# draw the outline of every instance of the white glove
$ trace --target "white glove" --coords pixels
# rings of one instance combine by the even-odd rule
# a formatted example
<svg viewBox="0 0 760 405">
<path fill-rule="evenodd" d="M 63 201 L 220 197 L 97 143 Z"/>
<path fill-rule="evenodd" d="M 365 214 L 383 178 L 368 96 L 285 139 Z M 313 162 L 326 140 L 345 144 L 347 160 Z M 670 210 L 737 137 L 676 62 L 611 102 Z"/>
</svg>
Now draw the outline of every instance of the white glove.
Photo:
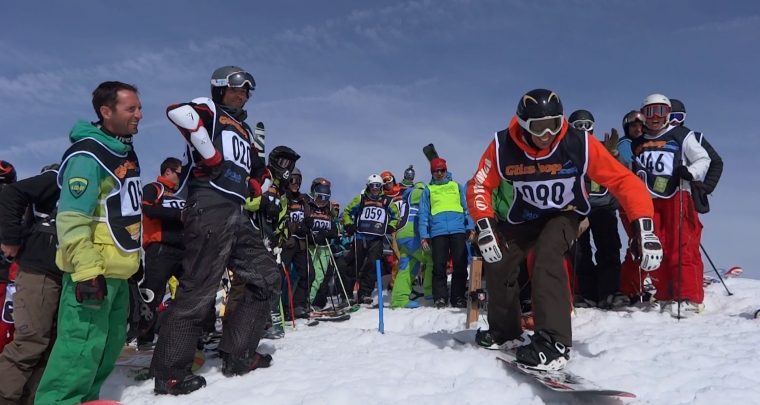
<svg viewBox="0 0 760 405">
<path fill-rule="evenodd" d="M 499 244 L 499 240 L 492 225 L 492 220 L 489 218 L 484 218 L 477 221 L 476 225 L 478 232 L 477 244 L 484 260 L 489 263 L 494 263 L 500 261 L 503 257 Z"/>
<path fill-rule="evenodd" d="M 645 271 L 649 272 L 658 269 L 663 257 L 663 253 L 662 246 L 658 238 L 654 233 L 654 226 L 652 218 L 639 218 L 631 223 L 633 238 L 631 241 L 631 251 L 635 260 L 640 260 L 640 268 Z"/>
</svg>

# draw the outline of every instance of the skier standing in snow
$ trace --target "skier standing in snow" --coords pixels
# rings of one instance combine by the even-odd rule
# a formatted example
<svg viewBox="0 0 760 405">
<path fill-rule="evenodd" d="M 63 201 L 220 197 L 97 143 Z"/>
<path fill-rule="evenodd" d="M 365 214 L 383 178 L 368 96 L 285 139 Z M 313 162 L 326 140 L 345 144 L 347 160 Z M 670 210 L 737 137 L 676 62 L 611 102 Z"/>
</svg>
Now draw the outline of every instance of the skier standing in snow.
<svg viewBox="0 0 760 405">
<path fill-rule="evenodd" d="M 574 271 L 577 282 L 576 293 L 581 295 L 574 300 L 576 307 L 598 306 L 603 309 L 608 309 L 628 305 L 629 299 L 618 291 L 620 286 L 620 257 L 621 241 L 618 233 L 617 202 L 608 190 L 586 176 L 586 184 L 591 210 L 587 217 L 589 221 L 589 230 L 579 235 L 576 246 L 578 257 Z M 594 118 L 590 111 L 578 110 L 571 114 L 568 120 L 572 127 L 593 137 Z M 605 134 L 604 145 L 613 156 L 617 154 L 617 132 L 613 131 L 612 136 Z M 592 255 L 591 237 L 597 250 Z"/>
<path fill-rule="evenodd" d="M 426 290 L 425 295 L 432 294 L 432 273 L 433 265 L 431 251 L 422 249 L 417 216 L 419 208 L 419 203 L 426 184 L 419 182 L 411 188 L 407 188 L 403 195 L 404 202 L 406 207 L 399 220 L 397 235 L 397 241 L 400 253 L 399 264 L 399 270 L 392 291 L 391 308 L 418 308 L 420 304 L 410 298 L 414 278 L 423 264 L 425 269 L 424 277 Z"/>
<path fill-rule="evenodd" d="M 535 329 L 530 344 L 520 347 L 516 354 L 518 362 L 537 369 L 561 369 L 567 362 L 572 341 L 571 318 L 571 297 L 562 258 L 576 238 L 581 216 L 589 213 L 590 207 L 584 191 L 584 177 L 587 173 L 593 181 L 609 188 L 634 220 L 637 251 L 642 257 L 642 266 L 647 270 L 655 270 L 659 265 L 662 253 L 651 219 L 653 212 L 651 200 L 640 181 L 615 160 L 598 140 L 569 126 L 563 115 L 562 104 L 557 94 L 550 90 L 535 89 L 520 97 L 516 113 L 507 129 L 497 132 L 480 160 L 477 172 L 467 185 L 467 201 L 478 230 L 478 245 L 485 261 L 485 274 L 488 292 L 488 318 L 490 330 L 479 333 L 478 340 L 488 340 L 503 347 L 520 344 L 521 328 L 518 276 L 520 266 L 530 249 L 535 250 L 535 262 L 532 271 L 533 310 Z M 506 223 L 500 223 L 493 217 L 492 194 L 503 179 L 511 181 L 514 187 L 515 200 L 509 211 Z"/>
<path fill-rule="evenodd" d="M 354 235 L 354 247 L 359 268 L 358 275 L 360 286 L 358 294 L 359 303 L 371 305 L 373 301 L 371 296 L 375 282 L 375 263 L 382 258 L 384 240 L 388 234 L 394 239 L 399 215 L 398 209 L 391 199 L 383 194 L 383 182 L 381 177 L 375 173 L 368 177 L 364 192 L 354 198 L 344 209 L 343 222 L 347 235 Z M 378 294 L 382 294 L 382 286 L 378 286 Z"/>
<path fill-rule="evenodd" d="M 184 255 L 182 213 L 186 201 L 175 194 L 180 184 L 180 176 L 182 172 L 182 163 L 178 158 L 169 157 L 163 161 L 160 167 L 160 173 L 155 182 L 148 183 L 143 188 L 142 196 L 143 226 L 144 276 L 140 287 L 150 290 L 154 299 L 146 303 L 151 313 L 140 317 L 140 334 L 137 338 L 138 348 L 145 350 L 153 348 L 157 323 L 157 309 L 163 298 L 168 280 L 173 276 L 179 279 L 182 272 L 182 261 Z"/>
<path fill-rule="evenodd" d="M 12 298 L 14 303 L 13 318 L 16 328 L 13 341 L 0 351 L 0 373 L 3 381 L 0 385 L 0 404 L 32 403 L 51 348 L 55 338 L 55 321 L 58 310 L 63 272 L 54 264 L 57 241 L 55 222 L 55 210 L 61 192 L 57 184 L 58 164 L 44 167 L 41 174 L 5 186 L 0 194 L 0 228 L 2 232 L 2 243 L 0 247 L 4 256 L 13 258 L 19 269 L 15 282 L 16 291 Z M 29 206 L 33 215 L 32 223 L 28 224 L 24 217 Z"/>
<path fill-rule="evenodd" d="M 331 182 L 321 176 L 312 181 L 310 188 L 310 194 L 305 198 L 304 215 L 304 222 L 307 230 L 308 246 L 314 276 L 309 292 L 309 302 L 317 309 L 324 308 L 327 303 L 327 287 L 326 276 L 330 275 L 329 271 L 331 263 L 329 246 L 330 241 L 338 236 L 337 226 L 332 216 L 330 203 L 331 193 Z M 336 281 L 336 286 L 340 295 L 343 291 Z"/>
<path fill-rule="evenodd" d="M 444 159 L 437 157 L 431 160 L 430 167 L 432 179 L 421 195 L 418 214 L 419 228 L 422 250 L 432 250 L 433 264 L 433 292 L 435 307 L 440 308 L 446 307 L 448 302 L 453 307 L 466 309 L 467 303 L 466 294 L 468 254 L 466 244 L 468 237 L 474 235 L 474 225 L 467 207 L 464 188 L 452 179 Z M 451 283 L 451 290 L 447 292 L 447 263 L 450 257 L 453 263 L 453 271 Z"/>
<path fill-rule="evenodd" d="M 704 181 L 691 181 L 691 191 L 697 212 L 701 214 L 709 212 L 709 208 L 708 195 L 712 193 L 717 186 L 723 171 L 723 163 L 722 159 L 712 145 L 708 142 L 703 133 L 694 131 L 694 133 L 701 146 L 706 150 L 710 159 L 710 164 L 704 179 Z M 686 112 L 685 106 L 681 100 L 670 98 L 671 104 L 671 112 L 669 116 L 669 121 L 672 126 L 685 126 Z"/>
<path fill-rule="evenodd" d="M 664 303 L 662 309 L 675 317 L 684 317 L 701 312 L 704 306 L 703 265 L 699 248 L 702 228 L 690 194 L 692 182 L 704 179 L 710 164 L 709 154 L 701 145 L 694 132 L 685 127 L 670 125 L 668 119 L 671 109 L 670 100 L 661 94 L 651 94 L 645 98 L 640 111 L 645 115 L 647 132 L 632 142 L 634 169 L 643 180 L 654 200 L 655 222 L 665 253 L 663 265 L 652 280 L 656 289 L 655 298 Z"/>
<path fill-rule="evenodd" d="M 227 376 L 244 374 L 256 368 L 268 366 L 272 356 L 259 354 L 256 350 L 269 315 L 269 301 L 274 291 L 278 290 L 280 278 L 273 255 L 265 247 L 261 235 L 254 227 L 246 211 L 257 211 L 261 202 L 261 187 L 268 173 L 260 150 L 253 141 L 254 136 L 246 121 L 247 113 L 243 108 L 255 87 L 255 81 L 250 73 L 236 66 L 225 66 L 215 70 L 211 77 L 211 99 L 199 98 L 187 103 L 167 107 L 167 116 L 177 127 L 191 148 L 192 170 L 188 183 L 188 194 L 184 218 L 184 243 L 187 253 L 183 261 L 183 275 L 180 281 L 175 300 L 169 308 L 154 353 L 151 369 L 155 378 L 154 391 L 158 394 L 186 394 L 206 386 L 205 378 L 191 373 L 190 368 L 194 358 L 197 341 L 201 334 L 203 317 L 198 317 L 198 308 L 207 308 L 214 302 L 223 272 L 229 269 L 234 275 L 231 286 L 219 349 L 222 359 L 222 373 Z"/>
<path fill-rule="evenodd" d="M 281 258 L 282 264 L 287 270 L 296 275 L 297 281 L 292 287 L 293 291 L 294 314 L 287 314 L 300 318 L 308 318 L 310 310 L 308 297 L 311 284 L 314 280 L 314 270 L 309 262 L 310 260 L 307 248 L 307 231 L 304 219 L 304 212 L 308 196 L 299 192 L 302 181 L 302 176 L 299 168 L 294 168 L 287 182 L 282 201 L 282 220 L 279 224 L 277 231 L 279 244 L 282 248 Z"/>
<path fill-rule="evenodd" d="M 142 109 L 136 87 L 120 82 L 102 82 L 93 92 L 92 103 L 99 120 L 95 123 L 77 122 L 69 135 L 72 144 L 63 156 L 58 179 L 61 189 L 55 221 L 59 243 L 55 264 L 64 271 L 58 315 L 57 337 L 36 394 L 35 404 L 72 404 L 98 399 L 101 386 L 112 371 L 126 339 L 126 322 L 129 306 L 129 289 L 127 281 L 138 269 L 141 243 L 140 167 L 132 143 L 142 116 Z"/>
</svg>

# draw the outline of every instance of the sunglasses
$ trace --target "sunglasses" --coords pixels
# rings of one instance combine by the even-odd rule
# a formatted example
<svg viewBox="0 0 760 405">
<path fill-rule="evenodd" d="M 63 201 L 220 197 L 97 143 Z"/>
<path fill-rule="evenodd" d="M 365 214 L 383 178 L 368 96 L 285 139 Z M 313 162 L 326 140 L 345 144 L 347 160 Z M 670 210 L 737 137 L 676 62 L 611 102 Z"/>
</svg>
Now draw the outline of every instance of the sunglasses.
<svg viewBox="0 0 760 405">
<path fill-rule="evenodd" d="M 182 174 L 182 170 L 180 169 L 170 169 L 172 172 L 178 175 L 181 175 Z"/>
<path fill-rule="evenodd" d="M 684 122 L 686 117 L 686 113 L 682 112 L 671 112 L 669 116 L 669 121 L 677 121 L 678 123 L 682 123 Z"/>
<path fill-rule="evenodd" d="M 647 119 L 658 117 L 663 118 L 667 117 L 670 113 L 671 109 L 670 107 L 664 104 L 650 104 L 642 107 L 641 111 Z"/>
<path fill-rule="evenodd" d="M 229 74 L 225 79 L 212 79 L 211 84 L 216 87 L 229 87 L 238 88 L 243 87 L 247 85 L 249 89 L 253 90 L 255 87 L 255 82 L 251 74 L 247 72 L 242 71 Z"/>
<path fill-rule="evenodd" d="M 547 132 L 554 136 L 555 136 L 561 131 L 563 120 L 563 115 L 557 115 L 557 116 L 537 118 L 532 118 L 522 122 L 523 124 L 523 128 L 526 128 L 528 132 L 535 136 L 540 137 L 544 136 Z M 518 116 L 518 120 L 520 120 Z"/>
<path fill-rule="evenodd" d="M 435 169 L 430 171 L 432 172 L 430 173 L 437 174 L 446 173 L 447 169 Z"/>
<path fill-rule="evenodd" d="M 584 131 L 589 131 L 593 130 L 594 122 L 590 120 L 576 120 L 571 123 L 572 126 L 576 129 Z"/>
<path fill-rule="evenodd" d="M 366 187 L 371 190 L 381 190 L 383 186 L 383 184 L 381 183 L 371 183 Z"/>
</svg>

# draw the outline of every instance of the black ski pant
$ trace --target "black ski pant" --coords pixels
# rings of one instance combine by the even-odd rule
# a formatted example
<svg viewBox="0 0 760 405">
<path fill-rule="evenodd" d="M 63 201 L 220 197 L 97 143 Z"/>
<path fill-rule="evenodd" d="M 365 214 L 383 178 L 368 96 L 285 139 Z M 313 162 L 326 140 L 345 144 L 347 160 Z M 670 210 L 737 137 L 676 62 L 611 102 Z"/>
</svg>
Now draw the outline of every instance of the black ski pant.
<svg viewBox="0 0 760 405">
<path fill-rule="evenodd" d="M 365 297 L 371 297 L 376 281 L 376 264 L 377 260 L 382 260 L 383 248 L 383 237 L 377 237 L 372 239 L 360 239 L 355 240 L 356 248 L 356 256 L 359 267 L 358 277 L 360 285 L 358 293 L 358 297 L 360 301 Z"/>
<path fill-rule="evenodd" d="M 448 299 L 452 306 L 460 299 L 465 299 L 466 286 L 467 280 L 467 255 L 466 236 L 463 232 L 458 234 L 440 235 L 432 238 L 433 278 L 432 286 L 434 299 Z M 449 258 L 452 258 L 453 270 L 450 294 L 447 290 L 447 266 Z"/>
<path fill-rule="evenodd" d="M 299 240 L 291 237 L 286 243 L 286 245 L 281 253 L 281 263 L 290 271 L 292 267 L 295 271 L 297 279 L 293 285 L 293 278 L 291 275 L 291 286 L 292 290 L 294 307 L 304 309 L 308 308 L 308 301 L 309 291 L 311 284 L 314 279 L 314 271 L 311 265 L 305 243 L 305 240 Z M 288 308 L 287 304 L 284 308 Z"/>
<path fill-rule="evenodd" d="M 138 343 L 146 343 L 153 342 L 157 328 L 157 309 L 161 302 L 165 294 L 167 283 L 172 276 L 180 280 L 182 273 L 182 262 L 184 254 L 184 249 L 161 243 L 153 243 L 144 248 L 144 278 L 140 286 L 151 291 L 154 296 L 152 301 L 146 303 L 150 312 L 147 314 L 141 314 L 139 327 L 140 333 L 138 337 Z"/>
<path fill-rule="evenodd" d="M 516 225 L 499 223 L 498 228 L 507 240 L 508 248 L 502 247 L 503 260 L 495 263 L 484 263 L 488 301 L 488 319 L 490 331 L 497 342 L 519 338 L 522 332 L 521 323 L 520 286 L 518 280 L 521 265 L 532 248 L 535 253 L 535 261 L 531 272 L 532 306 L 536 332 L 542 329 L 567 347 L 572 345 L 571 315 L 572 305 L 568 276 L 564 266 L 564 256 L 576 238 L 580 216 L 573 212 L 563 212 L 552 216 Z"/>
<path fill-rule="evenodd" d="M 575 291 L 585 298 L 597 302 L 604 299 L 620 290 L 620 277 L 621 263 L 620 258 L 621 242 L 618 230 L 618 219 L 615 209 L 608 207 L 593 208 L 588 217 L 590 225 L 588 231 L 579 236 L 577 244 L 578 253 L 577 265 L 575 269 L 576 283 Z M 591 239 L 596 247 L 596 252 L 592 254 Z"/>
<path fill-rule="evenodd" d="M 176 294 L 176 299 L 169 308 L 156 345 L 151 367 L 157 382 L 164 382 L 169 379 L 181 379 L 190 373 L 198 339 L 201 334 L 205 309 L 214 304 L 223 272 L 228 268 L 233 272 L 233 278 L 219 351 L 235 357 L 245 357 L 252 354 L 258 344 L 269 316 L 269 301 L 273 293 L 279 289 L 279 276 L 273 255 L 265 249 L 259 230 L 255 229 L 239 204 L 221 197 L 211 189 L 194 196 L 191 188 L 185 224 L 184 243 L 186 250 L 183 262 L 183 272 Z"/>
</svg>

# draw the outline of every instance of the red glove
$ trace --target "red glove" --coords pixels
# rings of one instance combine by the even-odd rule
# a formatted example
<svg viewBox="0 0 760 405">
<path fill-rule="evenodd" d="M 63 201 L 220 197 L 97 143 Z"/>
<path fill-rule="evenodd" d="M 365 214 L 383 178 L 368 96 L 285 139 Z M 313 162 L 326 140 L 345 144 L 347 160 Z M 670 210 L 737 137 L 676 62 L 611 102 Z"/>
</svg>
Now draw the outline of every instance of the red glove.
<svg viewBox="0 0 760 405">
<path fill-rule="evenodd" d="M 261 186 L 257 180 L 250 178 L 249 177 L 248 183 L 249 189 L 249 193 L 250 197 L 255 198 L 261 196 L 262 194 Z"/>
</svg>

